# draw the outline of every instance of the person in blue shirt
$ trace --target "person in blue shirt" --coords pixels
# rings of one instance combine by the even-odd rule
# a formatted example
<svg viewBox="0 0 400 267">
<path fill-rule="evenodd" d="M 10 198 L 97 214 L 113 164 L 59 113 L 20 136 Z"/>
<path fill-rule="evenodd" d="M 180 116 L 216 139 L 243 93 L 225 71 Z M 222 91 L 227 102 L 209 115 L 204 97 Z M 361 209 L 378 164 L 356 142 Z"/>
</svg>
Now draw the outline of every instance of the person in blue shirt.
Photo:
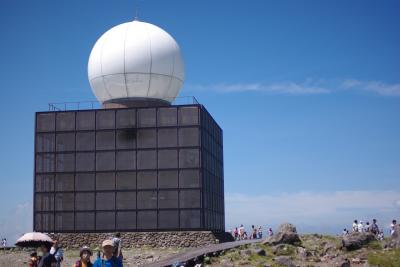
<svg viewBox="0 0 400 267">
<path fill-rule="evenodd" d="M 103 254 L 103 258 L 99 258 L 94 262 L 93 267 L 123 267 L 122 258 L 123 257 L 117 257 L 113 255 L 113 253 L 114 249 L 112 240 L 104 240 L 102 244 Z"/>
</svg>

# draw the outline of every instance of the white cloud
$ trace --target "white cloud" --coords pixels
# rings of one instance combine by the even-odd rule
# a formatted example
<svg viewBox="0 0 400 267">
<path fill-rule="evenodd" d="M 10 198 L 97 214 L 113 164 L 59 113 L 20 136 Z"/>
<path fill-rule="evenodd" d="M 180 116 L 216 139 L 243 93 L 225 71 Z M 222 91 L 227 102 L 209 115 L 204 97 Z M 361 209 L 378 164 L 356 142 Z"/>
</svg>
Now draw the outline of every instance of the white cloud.
<svg viewBox="0 0 400 267">
<path fill-rule="evenodd" d="M 388 96 L 400 96 L 400 84 L 387 84 L 383 82 L 379 81 L 363 81 L 350 79 L 348 80 L 343 81 L 342 86 L 346 89 L 355 89 L 373 92 L 381 95 Z"/>
<path fill-rule="evenodd" d="M 271 83 L 264 83 L 260 82 L 250 83 L 221 83 L 205 85 L 200 84 L 190 85 L 190 84 L 186 86 L 187 89 L 197 91 L 211 91 L 221 93 L 254 92 L 260 92 L 274 94 L 301 95 L 324 94 L 334 93 L 336 92 L 348 90 L 353 90 L 370 92 L 385 96 L 400 96 L 400 84 L 389 84 L 378 81 L 364 81 L 353 79 L 334 81 L 308 79 L 304 82 L 299 82 L 287 81 Z"/>
<path fill-rule="evenodd" d="M 298 83 L 292 82 L 282 82 L 278 83 L 240 83 L 234 84 L 224 83 L 208 85 L 189 85 L 188 88 L 190 89 L 202 91 L 207 90 L 214 91 L 222 93 L 245 92 L 263 92 L 275 94 L 305 95 L 306 94 L 325 94 L 330 92 L 329 88 L 325 88 L 311 82 Z"/>
<path fill-rule="evenodd" d="M 335 192 L 308 192 L 286 193 L 275 195 L 264 195 L 254 196 L 242 194 L 231 193 L 227 193 L 225 201 L 226 207 L 226 223 L 228 228 L 231 228 L 242 223 L 248 226 L 252 224 L 268 226 L 267 225 L 275 226 L 281 223 L 289 221 L 297 225 L 302 231 L 323 232 L 337 232 L 344 227 L 349 227 L 353 219 L 370 220 L 376 218 L 383 224 L 389 223 L 389 221 L 399 214 L 400 208 L 400 192 L 392 191 L 339 191 Z"/>
<path fill-rule="evenodd" d="M 26 203 L 18 204 L 8 212 L 1 214 L 2 219 L 0 221 L 0 237 L 3 238 L 3 237 L 7 238 L 9 246 L 10 245 L 14 244 L 17 238 L 18 238 L 23 234 L 27 232 L 31 232 L 32 230 L 33 214 L 31 201 Z"/>
</svg>

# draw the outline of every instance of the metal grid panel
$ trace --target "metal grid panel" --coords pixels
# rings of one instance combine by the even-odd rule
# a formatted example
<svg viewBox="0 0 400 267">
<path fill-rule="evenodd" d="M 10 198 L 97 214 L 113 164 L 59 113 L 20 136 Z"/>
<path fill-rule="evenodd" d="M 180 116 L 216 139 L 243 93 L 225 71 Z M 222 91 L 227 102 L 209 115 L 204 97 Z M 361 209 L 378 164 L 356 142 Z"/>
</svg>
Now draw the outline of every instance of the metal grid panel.
<svg viewBox="0 0 400 267">
<path fill-rule="evenodd" d="M 100 173 L 96 173 L 96 190 L 114 190 L 115 188 L 115 174 L 111 172 L 106 172 L 102 173 L 98 172 Z"/>
<path fill-rule="evenodd" d="M 116 175 L 116 185 L 118 190 L 127 190 L 136 189 L 136 172 L 118 172 Z"/>
<path fill-rule="evenodd" d="M 34 225 L 38 231 L 49 232 L 53 232 L 54 230 L 54 214 L 52 213 L 36 213 L 34 217 L 36 221 Z"/>
<path fill-rule="evenodd" d="M 147 230 L 156 229 L 157 227 L 157 211 L 138 211 L 137 226 L 138 229 L 142 229 Z"/>
<path fill-rule="evenodd" d="M 182 188 L 196 188 L 200 187 L 200 174 L 198 170 L 180 170 L 179 175 L 180 179 L 179 180 L 179 187 Z"/>
<path fill-rule="evenodd" d="M 54 194 L 38 194 L 38 192 L 35 196 L 35 211 L 53 211 L 54 209 Z"/>
<path fill-rule="evenodd" d="M 75 226 L 76 230 L 81 231 L 88 231 L 95 229 L 95 213 L 93 212 L 80 212 L 75 214 Z"/>
<path fill-rule="evenodd" d="M 58 193 L 56 194 L 55 195 L 55 210 L 58 211 L 73 211 L 74 209 L 74 193 Z"/>
<path fill-rule="evenodd" d="M 178 186 L 178 171 L 176 170 L 164 170 L 158 172 L 158 188 L 177 188 Z"/>
<path fill-rule="evenodd" d="M 179 195 L 180 203 L 180 207 L 183 208 L 200 208 L 201 204 L 200 203 L 200 190 L 180 190 L 180 197 Z"/>
<path fill-rule="evenodd" d="M 44 174 L 42 175 L 36 175 L 35 182 L 35 188 L 36 192 L 50 192 L 54 191 L 54 175 L 48 174 Z"/>
<path fill-rule="evenodd" d="M 156 150 L 144 150 L 142 151 L 137 151 L 137 169 L 156 169 L 157 167 L 157 159 L 156 161 L 157 155 Z"/>
<path fill-rule="evenodd" d="M 95 128 L 95 112 L 93 111 L 80 111 L 82 112 L 77 112 L 76 117 L 76 129 L 79 130 L 94 130 Z"/>
<path fill-rule="evenodd" d="M 169 149 L 167 150 L 159 150 L 158 153 L 158 168 L 161 169 L 174 169 L 178 168 L 178 151 L 175 149 Z"/>
<path fill-rule="evenodd" d="M 178 116 L 178 121 L 179 125 L 197 125 L 199 122 L 199 111 L 198 107 L 194 106 L 195 107 L 179 107 Z"/>
<path fill-rule="evenodd" d="M 78 191 L 93 191 L 95 188 L 95 174 L 93 173 L 76 173 L 75 178 L 75 190 Z"/>
<path fill-rule="evenodd" d="M 140 189 L 153 189 L 157 188 L 157 172 L 155 171 L 141 171 L 137 173 L 137 188 Z"/>
<path fill-rule="evenodd" d="M 36 118 L 36 130 L 40 132 L 47 132 L 54 131 L 55 129 L 55 113 L 41 113 L 43 114 L 38 114 Z"/>
<path fill-rule="evenodd" d="M 129 191 L 125 192 L 117 192 L 117 196 L 116 199 L 117 207 L 115 207 L 119 210 L 131 210 L 136 209 L 136 191 Z"/>
<path fill-rule="evenodd" d="M 200 218 L 201 218 L 200 214 L 200 210 L 181 210 L 180 213 L 180 227 L 184 229 L 194 229 L 199 228 L 201 227 L 200 222 Z"/>
<path fill-rule="evenodd" d="M 62 212 L 64 213 L 56 213 L 55 216 L 55 230 L 58 231 L 66 231 L 73 230 L 74 228 L 74 213 L 68 213 Z"/>
<path fill-rule="evenodd" d="M 119 149 L 132 149 L 136 148 L 136 130 L 132 129 L 124 129 L 122 130 L 117 130 L 116 135 L 116 148 Z"/>
<path fill-rule="evenodd" d="M 159 221 L 158 228 L 161 229 L 178 229 L 179 227 L 179 210 L 160 210 L 158 213 L 158 223 Z"/>
<path fill-rule="evenodd" d="M 116 124 L 117 128 L 131 128 L 136 126 L 136 110 L 134 109 L 120 109 L 122 110 L 117 110 L 116 115 Z"/>
<path fill-rule="evenodd" d="M 128 211 L 121 211 L 117 212 L 117 229 L 123 229 L 132 230 L 136 229 L 136 212 Z"/>
<path fill-rule="evenodd" d="M 159 209 L 170 208 L 178 208 L 178 191 L 176 190 L 160 190 L 158 193 L 158 207 Z"/>
<path fill-rule="evenodd" d="M 179 167 L 182 168 L 194 168 L 199 167 L 200 158 L 199 157 L 199 150 L 197 149 L 180 149 L 179 152 Z"/>
<path fill-rule="evenodd" d="M 166 108 L 160 108 L 158 109 L 157 120 L 157 125 L 160 126 L 173 126 L 177 125 L 177 108 L 175 107 L 170 107 Z"/>
<path fill-rule="evenodd" d="M 55 184 L 55 191 L 73 191 L 74 189 L 74 174 L 58 174 L 56 175 Z"/>
<path fill-rule="evenodd" d="M 158 129 L 158 146 L 159 148 L 176 147 L 178 146 L 177 135 L 177 128 L 162 128 Z"/>
<path fill-rule="evenodd" d="M 96 113 L 96 129 L 111 129 L 115 128 L 115 111 L 113 110 L 98 110 Z"/>
<path fill-rule="evenodd" d="M 96 171 L 104 171 L 115 170 L 115 152 L 113 151 L 109 151 L 105 152 L 97 152 L 96 155 Z"/>
<path fill-rule="evenodd" d="M 134 151 L 117 151 L 116 154 L 116 169 L 119 170 L 132 170 L 136 169 L 136 152 Z"/>
<path fill-rule="evenodd" d="M 55 150 L 55 134 L 53 133 L 43 133 L 41 134 L 37 134 L 36 139 L 36 151 L 39 152 L 54 152 Z"/>
<path fill-rule="evenodd" d="M 137 208 L 140 209 L 156 209 L 157 207 L 157 191 L 138 191 L 137 194 Z"/>
<path fill-rule="evenodd" d="M 74 131 L 75 129 L 75 113 L 73 112 L 59 112 L 61 113 L 57 113 L 56 120 L 56 130 L 59 131 Z"/>
<path fill-rule="evenodd" d="M 115 149 L 115 132 L 113 131 L 101 131 L 96 133 L 96 150 L 111 150 Z"/>
<path fill-rule="evenodd" d="M 36 172 L 54 172 L 55 170 L 55 154 L 46 153 L 44 154 L 37 154 L 36 157 L 36 165 L 35 163 L 36 168 Z"/>
<path fill-rule="evenodd" d="M 155 127 L 156 125 L 156 109 L 154 108 L 146 108 L 142 109 L 138 109 L 138 126 L 141 127 Z"/>
<path fill-rule="evenodd" d="M 64 153 L 60 154 L 56 154 L 56 171 L 59 172 L 73 172 L 75 169 L 75 154 L 73 153 Z"/>
<path fill-rule="evenodd" d="M 155 148 L 156 146 L 157 141 L 156 136 L 156 130 L 154 129 L 138 129 L 137 132 L 137 147 L 140 148 Z"/>
<path fill-rule="evenodd" d="M 76 135 L 76 150 L 79 151 L 90 151 L 95 149 L 95 132 L 77 132 Z"/>
<path fill-rule="evenodd" d="M 68 176 L 76 172 L 75 180 L 70 178 L 71 183 L 57 183 L 57 196 L 50 194 L 44 197 L 36 193 L 35 198 L 35 230 L 53 228 L 56 220 L 54 202 L 58 211 L 64 213 L 69 210 L 74 215 L 75 231 L 149 230 L 162 229 L 206 229 L 221 230 L 224 226 L 222 142 L 222 132 L 207 112 L 198 106 L 174 107 L 87 111 L 72 112 L 71 115 L 57 115 L 56 126 L 60 133 L 55 132 L 50 119 L 43 119 L 37 129 L 35 145 L 36 157 L 36 174 L 35 188 L 36 192 L 48 190 L 53 191 L 55 182 L 51 181 L 55 171 L 60 175 Z M 103 182 L 99 181 L 95 192 L 95 173 L 101 170 L 105 177 L 117 176 Z M 50 212 L 48 218 L 52 218 L 53 225 L 43 220 L 43 214 L 36 212 Z M 100 213 L 111 217 L 99 222 L 95 219 L 96 209 L 98 219 Z M 76 132 L 69 133 L 65 131 L 74 131 L 72 118 L 76 115 Z M 40 172 L 50 172 L 46 178 L 38 178 Z M 210 191 L 203 191 L 202 187 L 208 185 Z M 57 151 L 70 153 L 54 153 L 57 140 Z M 139 174 L 134 171 L 136 161 Z M 57 225 L 57 231 L 66 231 Z M 199 126 L 200 109 L 202 121 Z M 138 141 L 138 150 L 134 150 Z M 68 120 L 72 125 L 67 125 Z M 72 198 L 66 194 L 72 194 Z"/>
<path fill-rule="evenodd" d="M 99 210 L 115 210 L 115 192 L 97 192 L 96 195 L 96 209 Z"/>
<path fill-rule="evenodd" d="M 115 229 L 115 212 L 96 212 L 96 229 L 99 230 L 111 230 Z"/>
<path fill-rule="evenodd" d="M 95 193 L 91 192 L 86 192 L 84 193 L 76 193 L 75 198 L 75 210 L 79 211 L 83 211 L 87 210 L 91 211 L 95 209 Z"/>
<path fill-rule="evenodd" d="M 95 167 L 95 153 L 91 152 L 87 152 L 89 153 L 76 153 L 76 171 L 94 171 Z"/>
<path fill-rule="evenodd" d="M 179 146 L 198 146 L 199 144 L 199 129 L 196 127 L 190 127 L 186 128 L 180 128 L 179 131 Z"/>
</svg>

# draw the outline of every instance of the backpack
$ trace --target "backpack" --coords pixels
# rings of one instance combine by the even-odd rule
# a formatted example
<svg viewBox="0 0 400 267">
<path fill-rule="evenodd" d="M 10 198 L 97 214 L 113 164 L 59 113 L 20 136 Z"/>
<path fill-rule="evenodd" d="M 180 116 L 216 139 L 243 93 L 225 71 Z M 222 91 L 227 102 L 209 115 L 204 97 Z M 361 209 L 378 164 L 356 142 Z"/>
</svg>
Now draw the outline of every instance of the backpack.
<svg viewBox="0 0 400 267">
<path fill-rule="evenodd" d="M 81 261 L 82 260 L 78 260 L 77 262 L 76 260 L 75 267 L 81 267 L 82 266 Z M 92 267 L 94 265 L 90 262 L 88 263 L 87 264 L 88 267 Z"/>
</svg>

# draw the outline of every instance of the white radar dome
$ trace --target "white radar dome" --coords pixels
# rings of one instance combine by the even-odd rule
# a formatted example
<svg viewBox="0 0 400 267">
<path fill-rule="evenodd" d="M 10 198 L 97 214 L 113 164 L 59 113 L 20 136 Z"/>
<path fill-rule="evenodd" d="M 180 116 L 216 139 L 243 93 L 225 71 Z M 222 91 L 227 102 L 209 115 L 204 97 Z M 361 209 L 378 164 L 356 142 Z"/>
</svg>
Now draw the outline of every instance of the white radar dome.
<svg viewBox="0 0 400 267">
<path fill-rule="evenodd" d="M 102 103 L 117 103 L 123 101 L 160 100 L 167 103 L 171 103 L 177 96 L 184 80 L 184 66 L 179 46 L 173 38 L 161 28 L 151 24 L 134 20 L 136 21 L 121 24 L 114 27 L 109 30 L 100 37 L 94 46 L 89 57 L 88 68 L 88 77 L 93 92 L 97 99 Z"/>
</svg>

